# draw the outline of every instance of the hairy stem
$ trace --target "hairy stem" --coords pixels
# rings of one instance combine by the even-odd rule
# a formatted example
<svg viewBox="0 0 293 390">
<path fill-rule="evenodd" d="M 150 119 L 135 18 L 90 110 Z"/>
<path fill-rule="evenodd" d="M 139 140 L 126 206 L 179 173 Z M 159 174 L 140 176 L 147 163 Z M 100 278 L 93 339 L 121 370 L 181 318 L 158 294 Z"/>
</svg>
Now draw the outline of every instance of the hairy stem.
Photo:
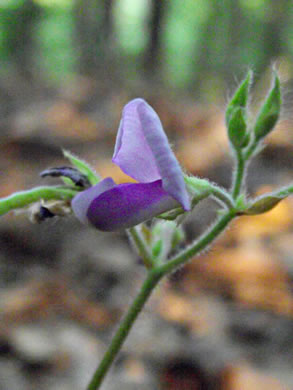
<svg viewBox="0 0 293 390">
<path fill-rule="evenodd" d="M 236 215 L 234 209 L 228 211 L 206 232 L 197 240 L 186 249 L 173 258 L 168 262 L 162 265 L 155 266 L 151 269 L 138 294 L 134 300 L 113 338 L 111 343 L 93 377 L 87 389 L 88 390 L 95 390 L 99 389 L 110 367 L 121 348 L 123 343 L 128 335 L 135 321 L 152 292 L 162 277 L 172 272 L 185 263 L 204 249 L 214 241 L 224 230 L 229 223 Z"/>
<path fill-rule="evenodd" d="M 112 340 L 110 345 L 103 358 L 90 383 L 87 388 L 87 390 L 95 390 L 99 389 L 103 381 L 117 354 L 120 350 L 134 323 L 145 304 L 150 295 L 157 284 L 163 275 L 160 271 L 154 269 L 149 271 L 148 275 L 143 284 L 138 294 L 134 300 L 125 316 L 122 320 L 118 329 Z"/>
<path fill-rule="evenodd" d="M 276 192 L 276 195 L 279 196 L 288 196 L 292 194 L 293 194 L 293 185 L 291 185 L 289 186 L 284 188 Z"/>
<path fill-rule="evenodd" d="M 193 202 L 197 203 L 201 200 L 211 195 L 217 200 L 219 200 L 221 204 L 225 204 L 228 209 L 233 208 L 234 206 L 234 200 L 229 192 L 213 183 L 206 180 L 197 178 L 198 177 L 193 177 L 185 176 L 185 180 L 187 187 L 191 194 L 193 199 Z"/>
<path fill-rule="evenodd" d="M 236 170 L 234 178 L 234 180 L 232 188 L 232 193 L 233 199 L 237 199 L 237 198 L 241 191 L 245 172 L 245 164 L 246 160 L 245 160 L 243 155 L 241 151 L 237 152 L 237 163 Z"/>
<path fill-rule="evenodd" d="M 253 141 L 248 147 L 244 154 L 244 157 L 245 161 L 248 161 L 253 155 L 258 146 L 258 142 L 254 139 Z"/>
<path fill-rule="evenodd" d="M 139 231 L 137 226 L 135 226 L 128 229 L 128 233 L 134 244 L 145 265 L 148 269 L 152 268 L 154 265 L 154 261 L 146 244 L 144 239 Z"/>
<path fill-rule="evenodd" d="M 234 208 L 234 201 L 230 194 L 228 193 L 224 190 L 219 187 L 215 186 L 212 186 L 211 193 L 211 195 L 215 198 L 221 202 L 219 203 L 225 204 L 228 208 L 229 209 Z"/>
<path fill-rule="evenodd" d="M 42 199 L 45 200 L 50 200 L 54 199 L 63 200 L 71 200 L 77 193 L 77 191 L 62 187 L 56 187 L 44 186 L 42 187 L 36 187 L 32 189 L 25 191 L 17 192 L 5 198 L 0 198 L 0 215 L 3 215 L 12 210 L 25 207 Z"/>
<path fill-rule="evenodd" d="M 234 210 L 230 210 L 223 214 L 214 225 L 198 239 L 188 247 L 178 254 L 173 257 L 166 263 L 158 267 L 164 275 L 172 272 L 198 254 L 214 241 L 224 230 L 229 223 L 236 215 Z"/>
</svg>

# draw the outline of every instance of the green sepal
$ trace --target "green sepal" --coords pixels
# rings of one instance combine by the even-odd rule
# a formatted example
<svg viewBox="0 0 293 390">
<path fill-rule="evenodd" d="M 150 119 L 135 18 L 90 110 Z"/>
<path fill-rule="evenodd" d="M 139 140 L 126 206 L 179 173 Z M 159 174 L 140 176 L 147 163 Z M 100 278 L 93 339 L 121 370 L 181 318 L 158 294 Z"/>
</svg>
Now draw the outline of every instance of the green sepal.
<svg viewBox="0 0 293 390">
<path fill-rule="evenodd" d="M 293 186 L 291 186 L 277 192 L 261 196 L 261 197 L 255 199 L 255 200 L 251 201 L 249 205 L 241 214 L 250 215 L 255 215 L 262 214 L 273 209 L 278 203 L 289 196 L 293 194 Z"/>
<path fill-rule="evenodd" d="M 259 141 L 269 134 L 272 131 L 278 120 L 280 115 L 282 101 L 281 94 L 280 81 L 278 76 L 276 72 L 274 74 L 274 82 L 273 86 L 266 99 L 259 113 L 253 130 L 254 134 L 255 140 Z"/>
<path fill-rule="evenodd" d="M 273 209 L 283 198 L 284 197 L 282 197 L 270 195 L 265 197 L 257 199 L 256 201 L 251 204 L 250 205 L 244 212 L 245 215 L 255 215 L 262 214 Z"/>
<path fill-rule="evenodd" d="M 194 198 L 198 198 L 201 199 L 202 196 L 206 197 L 207 196 L 212 192 L 212 186 L 208 180 L 192 176 L 185 176 L 184 179 L 188 190 Z"/>
<path fill-rule="evenodd" d="M 86 175 L 91 185 L 95 185 L 96 184 L 101 180 L 100 178 L 94 170 L 94 169 L 90 167 L 90 165 L 76 156 L 74 155 L 70 152 L 66 150 L 63 150 L 63 154 L 78 170 L 85 175 Z"/>
<path fill-rule="evenodd" d="M 202 179 L 197 177 L 191 176 L 185 176 L 184 178 L 186 185 L 188 191 L 192 197 L 192 209 L 196 205 L 202 200 L 210 196 L 211 196 L 222 204 L 225 204 L 229 208 L 234 208 L 234 201 L 230 194 L 225 190 L 209 181 L 206 179 Z"/>
<path fill-rule="evenodd" d="M 246 146 L 249 141 L 249 136 L 246 132 L 247 127 L 244 108 L 240 107 L 237 107 L 232 111 L 228 125 L 228 137 L 230 141 L 234 148 L 238 150 Z"/>
<path fill-rule="evenodd" d="M 251 70 L 247 73 L 247 75 L 245 79 L 244 79 L 234 94 L 228 105 L 226 109 L 226 117 L 225 115 L 226 123 L 226 124 L 229 129 L 229 124 L 231 117 L 232 114 L 235 109 L 241 108 L 246 109 L 248 101 L 249 96 L 249 92 L 253 74 Z"/>
</svg>

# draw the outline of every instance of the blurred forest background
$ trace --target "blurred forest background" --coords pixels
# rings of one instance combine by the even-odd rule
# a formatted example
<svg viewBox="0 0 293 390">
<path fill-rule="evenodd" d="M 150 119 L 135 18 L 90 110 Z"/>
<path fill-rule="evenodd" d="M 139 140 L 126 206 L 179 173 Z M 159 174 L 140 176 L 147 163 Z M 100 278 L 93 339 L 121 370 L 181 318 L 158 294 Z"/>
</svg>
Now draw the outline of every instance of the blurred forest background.
<svg viewBox="0 0 293 390">
<path fill-rule="evenodd" d="M 196 98 L 213 102 L 227 92 L 227 87 L 249 67 L 255 69 L 258 78 L 274 61 L 280 61 L 287 70 L 291 68 L 293 55 L 293 5 L 291 0 L 226 0 L 222 1 L 200 0 L 160 0 L 21 0 L 1 0 L 0 51 L 2 79 L 18 77 L 30 83 L 43 83 L 48 86 L 55 87 L 67 79 L 80 74 L 98 80 L 103 80 L 112 86 L 130 85 L 141 80 L 151 81 L 160 86 L 165 86 L 188 91 Z"/>
<path fill-rule="evenodd" d="M 138 96 L 147 99 L 157 111 L 179 159 L 186 170 L 201 177 L 207 177 L 228 189 L 231 180 L 232 161 L 223 120 L 225 104 L 250 67 L 255 71 L 251 111 L 252 119 L 270 86 L 272 64 L 278 69 L 283 84 L 284 100 L 283 116 L 275 131 L 268 137 L 266 148 L 250 165 L 247 188 L 249 195 L 259 194 L 292 182 L 293 0 L 0 0 L 0 197 L 36 185 L 56 182 L 39 178 L 39 172 L 49 167 L 66 165 L 60 148 L 68 149 L 89 161 L 103 177 L 112 176 L 118 183 L 129 180 L 111 161 L 121 110 L 130 99 Z M 240 218 L 216 244 L 213 249 L 174 274 L 157 290 L 125 345 L 103 388 L 107 390 L 256 390 L 288 390 L 293 388 L 293 202 L 289 197 L 269 213 L 256 217 Z M 138 258 L 131 252 L 125 234 L 103 234 L 82 226 L 73 218 L 49 221 L 40 225 L 31 224 L 24 213 L 8 215 L 0 219 L 0 390 L 84 390 L 120 318 L 141 283 L 144 271 Z M 215 219 L 217 209 L 212 201 L 203 201 L 185 222 L 188 243 Z"/>
</svg>

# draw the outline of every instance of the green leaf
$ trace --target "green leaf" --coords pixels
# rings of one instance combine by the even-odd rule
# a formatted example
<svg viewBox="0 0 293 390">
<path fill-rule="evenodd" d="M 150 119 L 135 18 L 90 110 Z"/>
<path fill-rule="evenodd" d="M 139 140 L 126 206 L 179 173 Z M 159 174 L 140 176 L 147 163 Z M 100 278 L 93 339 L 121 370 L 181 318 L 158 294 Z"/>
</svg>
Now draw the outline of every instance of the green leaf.
<svg viewBox="0 0 293 390">
<path fill-rule="evenodd" d="M 247 105 L 248 101 L 250 87 L 252 79 L 253 74 L 252 71 L 249 71 L 246 77 L 242 82 L 236 91 L 229 103 L 226 110 L 226 124 L 228 128 L 231 117 L 232 114 L 235 109 L 242 108 L 246 110 Z"/>
<path fill-rule="evenodd" d="M 266 99 L 257 117 L 254 129 L 254 135 L 256 140 L 258 141 L 265 137 L 272 131 L 278 120 L 280 115 L 282 99 L 281 96 L 280 79 L 275 71 L 274 78 L 274 82 L 273 86 Z"/>
<path fill-rule="evenodd" d="M 100 178 L 93 169 L 89 166 L 89 164 L 85 162 L 70 152 L 65 150 L 63 150 L 63 155 L 82 173 L 88 177 L 89 182 L 93 185 L 97 184 L 100 180 Z"/>
</svg>

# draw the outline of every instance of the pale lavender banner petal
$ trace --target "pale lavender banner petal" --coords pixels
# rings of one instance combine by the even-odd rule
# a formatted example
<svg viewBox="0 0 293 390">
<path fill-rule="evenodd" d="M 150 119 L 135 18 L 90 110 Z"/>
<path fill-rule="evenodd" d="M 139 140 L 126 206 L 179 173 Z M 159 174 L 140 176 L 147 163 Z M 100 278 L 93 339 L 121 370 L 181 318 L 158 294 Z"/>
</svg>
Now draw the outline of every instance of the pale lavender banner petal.
<svg viewBox="0 0 293 390">
<path fill-rule="evenodd" d="M 73 199 L 71 203 L 71 206 L 75 215 L 81 222 L 85 224 L 89 223 L 87 216 L 88 209 L 93 200 L 99 196 L 102 193 L 116 186 L 116 184 L 112 178 L 105 178 L 94 186 L 88 189 L 77 194 Z"/>
<path fill-rule="evenodd" d="M 143 104 L 148 104 L 142 99 L 135 99 L 131 101 L 124 107 L 118 132 L 112 161 L 121 168 L 122 171 L 136 180 L 143 183 L 156 181 L 161 178 L 151 149 L 146 140 L 140 117 L 137 110 L 138 105 Z M 156 130 L 164 134 L 162 126 Z"/>
<path fill-rule="evenodd" d="M 118 185 L 103 193 L 92 201 L 88 210 L 87 216 L 90 223 L 100 230 L 105 231 L 115 231 L 129 228 L 171 209 L 178 207 L 178 203 L 163 189 L 161 180 L 150 183 L 128 183 Z"/>
<path fill-rule="evenodd" d="M 142 99 L 134 99 L 125 106 L 117 137 L 113 159 L 112 161 L 116 164 L 127 174 L 140 182 L 149 182 L 162 179 L 164 189 L 180 203 L 185 210 L 190 210 L 190 200 L 185 185 L 182 171 L 178 162 L 170 147 L 167 136 L 164 131 L 160 120 L 154 109 Z"/>
<path fill-rule="evenodd" d="M 159 118 L 155 111 L 146 103 L 143 101 L 137 105 L 137 109 L 139 116 L 142 130 L 145 138 L 152 152 L 157 167 L 163 183 L 163 188 L 180 203 L 185 210 L 190 210 L 190 200 L 186 188 L 182 171 L 180 166 L 174 154 L 171 149 L 166 135 L 163 129 Z"/>
</svg>

